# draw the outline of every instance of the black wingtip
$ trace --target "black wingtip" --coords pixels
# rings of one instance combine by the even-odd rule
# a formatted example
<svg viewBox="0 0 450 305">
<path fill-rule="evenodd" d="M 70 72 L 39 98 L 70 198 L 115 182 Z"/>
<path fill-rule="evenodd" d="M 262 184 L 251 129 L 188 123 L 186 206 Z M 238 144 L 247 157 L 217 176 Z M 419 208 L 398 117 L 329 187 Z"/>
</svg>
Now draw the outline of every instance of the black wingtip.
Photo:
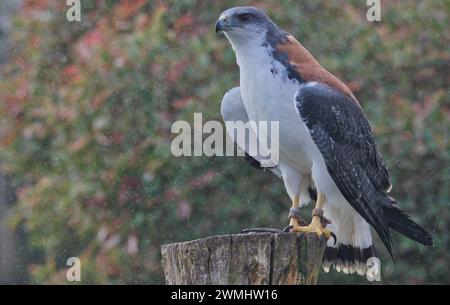
<svg viewBox="0 0 450 305">
<path fill-rule="evenodd" d="M 401 210 L 393 199 L 388 196 L 383 205 L 383 213 L 387 220 L 389 227 L 396 231 L 417 242 L 423 245 L 428 246 L 433 246 L 433 236 L 427 231 L 411 219 L 405 212 Z"/>
</svg>

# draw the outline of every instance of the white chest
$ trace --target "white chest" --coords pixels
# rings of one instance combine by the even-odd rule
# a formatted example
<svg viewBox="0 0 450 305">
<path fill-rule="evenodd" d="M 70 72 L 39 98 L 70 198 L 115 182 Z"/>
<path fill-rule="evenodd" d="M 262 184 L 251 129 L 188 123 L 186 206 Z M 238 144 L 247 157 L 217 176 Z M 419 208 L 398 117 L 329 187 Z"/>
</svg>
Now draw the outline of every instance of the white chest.
<svg viewBox="0 0 450 305">
<path fill-rule="evenodd" d="M 253 52 L 252 56 L 238 55 L 238 63 L 240 67 L 240 84 L 243 101 L 250 120 L 258 121 L 278 121 L 280 128 L 279 142 L 280 144 L 280 162 L 288 163 L 292 166 L 296 167 L 303 172 L 309 172 L 312 165 L 311 159 L 308 156 L 307 147 L 313 142 L 303 123 L 296 112 L 294 101 L 294 96 L 300 85 L 296 80 L 291 80 L 287 77 L 286 68 L 280 63 L 272 58 L 267 50 L 264 51 L 260 50 L 257 52 Z"/>
</svg>

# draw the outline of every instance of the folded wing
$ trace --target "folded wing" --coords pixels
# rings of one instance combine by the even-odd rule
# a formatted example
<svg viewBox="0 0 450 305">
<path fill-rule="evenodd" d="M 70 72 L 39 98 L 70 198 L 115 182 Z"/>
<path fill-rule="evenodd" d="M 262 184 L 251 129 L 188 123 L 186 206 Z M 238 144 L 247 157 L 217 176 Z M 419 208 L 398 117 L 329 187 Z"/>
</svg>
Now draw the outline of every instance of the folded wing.
<svg viewBox="0 0 450 305">
<path fill-rule="evenodd" d="M 392 250 L 392 243 L 388 223 L 384 215 L 381 202 L 390 186 L 389 176 L 381 156 L 378 150 L 369 124 L 361 108 L 353 99 L 326 85 L 317 83 L 306 83 L 298 91 L 295 97 L 296 107 L 300 116 L 305 123 L 313 140 L 317 146 L 324 159 L 328 172 L 346 200 L 366 221 L 372 225 L 382 240 L 390 254 Z"/>
<path fill-rule="evenodd" d="M 240 121 L 246 123 L 250 120 L 249 119 L 242 100 L 240 88 L 236 87 L 227 92 L 223 98 L 221 106 L 221 112 L 224 122 L 236 122 Z M 258 154 L 255 156 L 251 156 L 249 153 L 249 140 L 247 136 L 245 139 L 241 139 L 232 134 L 235 131 L 227 129 L 227 132 L 231 139 L 233 139 L 238 148 L 245 152 L 245 160 L 249 162 L 253 167 L 260 169 L 265 169 L 261 165 L 262 157 Z M 269 167 L 270 171 L 280 178 L 281 178 L 281 173 L 279 167 L 275 166 L 276 167 Z M 249 132 L 253 132 L 253 130 L 249 130 Z M 256 137 L 255 133 L 252 135 Z"/>
</svg>

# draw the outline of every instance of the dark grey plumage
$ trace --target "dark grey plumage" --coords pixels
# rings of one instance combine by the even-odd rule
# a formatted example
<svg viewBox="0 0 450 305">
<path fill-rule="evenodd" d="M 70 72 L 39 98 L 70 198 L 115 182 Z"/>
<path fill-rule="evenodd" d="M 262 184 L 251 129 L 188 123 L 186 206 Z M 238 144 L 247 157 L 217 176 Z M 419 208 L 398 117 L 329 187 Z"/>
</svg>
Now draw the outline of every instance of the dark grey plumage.
<svg viewBox="0 0 450 305">
<path fill-rule="evenodd" d="M 402 211 L 395 205 L 395 201 L 386 194 L 390 187 L 389 175 L 381 155 L 378 150 L 372 131 L 364 113 L 360 107 L 355 101 L 336 90 L 324 84 L 307 85 L 301 87 L 298 91 L 295 99 L 298 112 L 308 128 L 312 138 L 322 155 L 326 164 L 328 172 L 344 197 L 350 204 L 366 221 L 372 225 L 382 240 L 392 257 L 392 242 L 390 232 L 390 227 L 423 244 L 432 245 L 432 238 L 427 232 L 414 222 Z"/>
</svg>

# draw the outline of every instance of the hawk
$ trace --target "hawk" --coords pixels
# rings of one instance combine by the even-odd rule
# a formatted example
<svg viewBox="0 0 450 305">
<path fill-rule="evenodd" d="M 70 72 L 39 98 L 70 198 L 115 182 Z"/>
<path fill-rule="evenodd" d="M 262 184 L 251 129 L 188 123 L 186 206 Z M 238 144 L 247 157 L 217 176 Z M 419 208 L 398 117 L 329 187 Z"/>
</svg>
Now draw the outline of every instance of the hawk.
<svg viewBox="0 0 450 305">
<path fill-rule="evenodd" d="M 313 232 L 328 239 L 322 266 L 327 272 L 332 265 L 338 271 L 365 275 L 367 271 L 367 260 L 375 255 L 370 226 L 376 231 L 392 258 L 391 229 L 396 231 L 424 245 L 432 245 L 432 236 L 411 219 L 388 194 L 392 187 L 385 163 L 378 149 L 369 123 L 357 99 L 345 84 L 319 64 L 311 54 L 291 35 L 276 25 L 263 10 L 253 7 L 234 7 L 223 12 L 216 23 L 216 32 L 223 32 L 234 50 L 240 71 L 240 87 L 230 90 L 223 98 L 221 111 L 224 120 L 261 121 L 279 121 L 279 163 L 271 171 L 281 177 L 292 203 L 289 215 L 288 232 Z M 307 205 L 311 199 L 316 201 L 311 223 L 305 226 L 300 223 L 299 208 Z M 254 165 L 259 166 L 258 156 L 246 156 Z"/>
</svg>

